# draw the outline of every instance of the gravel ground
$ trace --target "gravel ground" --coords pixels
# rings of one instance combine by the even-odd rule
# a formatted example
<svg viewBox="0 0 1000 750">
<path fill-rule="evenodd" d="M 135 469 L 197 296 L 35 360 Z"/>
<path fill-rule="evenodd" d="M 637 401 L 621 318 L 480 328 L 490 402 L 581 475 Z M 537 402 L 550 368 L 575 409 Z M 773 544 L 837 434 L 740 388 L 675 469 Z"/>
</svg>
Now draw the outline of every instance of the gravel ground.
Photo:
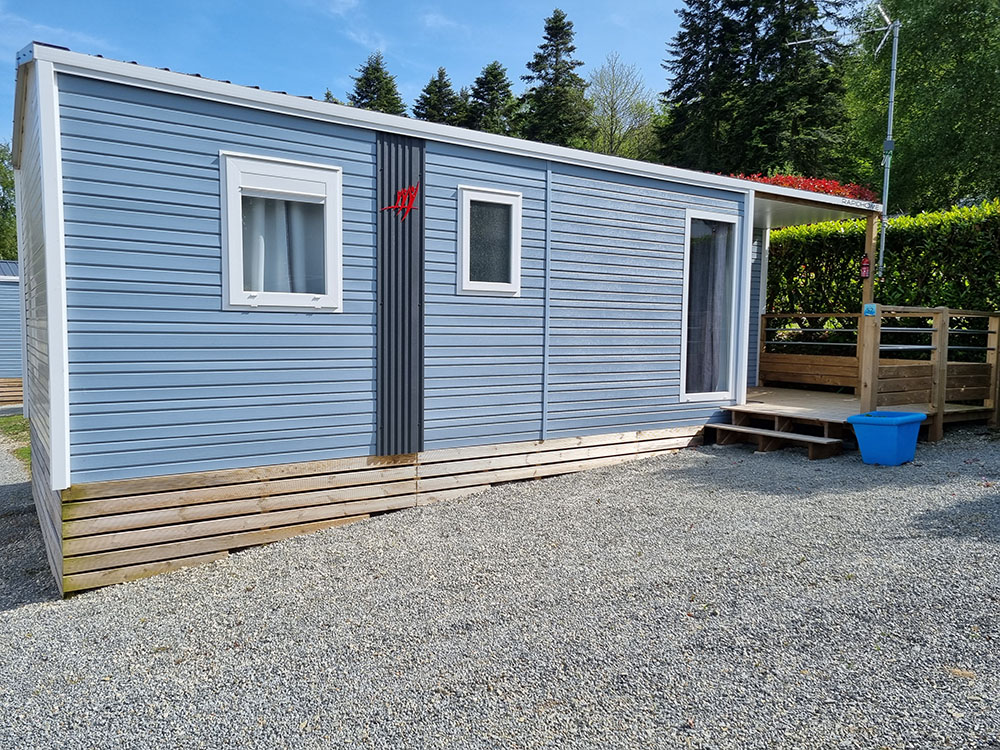
<svg viewBox="0 0 1000 750">
<path fill-rule="evenodd" d="M 0 494 L 0 510 L 15 523 L 0 601 L 0 747 L 483 748 L 759 748 L 1000 748 L 1000 444 L 979 430 L 952 431 L 943 443 L 919 446 L 918 464 L 893 468 L 863 466 L 856 453 L 812 463 L 795 451 L 755 455 L 745 446 L 694 450 L 584 474 L 499 487 L 472 498 L 394 514 L 232 556 L 216 564 L 52 602 L 36 528 L 26 532 L 27 487 L 17 483 Z M 19 483 L 24 477 L 5 459 L 0 470 Z"/>
</svg>

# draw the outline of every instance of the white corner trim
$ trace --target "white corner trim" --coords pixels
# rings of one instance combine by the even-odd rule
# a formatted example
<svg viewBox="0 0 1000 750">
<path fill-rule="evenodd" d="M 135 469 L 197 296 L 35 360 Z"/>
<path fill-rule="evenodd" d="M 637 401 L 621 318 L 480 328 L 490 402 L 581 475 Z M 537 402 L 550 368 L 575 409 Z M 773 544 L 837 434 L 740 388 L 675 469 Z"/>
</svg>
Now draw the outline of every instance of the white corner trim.
<svg viewBox="0 0 1000 750">
<path fill-rule="evenodd" d="M 741 219 L 739 215 L 689 208 L 685 210 L 683 258 L 680 363 L 679 403 L 733 401 L 737 399 L 739 391 L 738 379 L 740 371 L 739 358 L 743 348 L 739 341 L 748 337 L 741 322 L 742 302 L 746 289 L 740 289 L 740 263 L 745 260 L 745 242 L 740 242 L 739 236 L 734 236 L 734 262 L 737 266 L 733 274 L 733 294 L 731 315 L 730 374 L 730 391 L 688 394 L 686 390 L 687 358 L 687 336 L 690 253 L 692 219 L 701 219 L 733 224 L 734 234 L 740 231 Z M 743 224 L 749 221 L 744 213 Z M 743 369 L 745 381 L 745 364 Z"/>
<path fill-rule="evenodd" d="M 16 232 L 19 266 L 18 290 L 19 294 L 19 314 L 22 390 L 22 414 L 26 419 L 30 419 L 31 406 L 30 402 L 31 388 L 29 380 L 29 369 L 27 365 L 26 320 L 26 312 L 24 278 L 24 262 L 27 257 L 28 251 L 26 245 L 24 222 L 24 216 L 16 216 Z M 21 195 L 20 169 L 14 169 L 14 179 L 15 198 Z M 20 215 L 21 205 L 17 200 L 15 204 L 15 212 Z"/>
<path fill-rule="evenodd" d="M 456 293 L 462 295 L 490 295 L 516 298 L 521 296 L 522 216 L 522 192 L 457 185 L 458 204 L 457 209 L 458 273 Z M 472 201 L 510 206 L 510 232 L 511 236 L 510 255 L 510 283 L 476 281 L 471 279 L 471 238 L 470 215 Z"/>
<path fill-rule="evenodd" d="M 761 284 L 759 298 L 759 315 L 765 315 L 767 310 L 767 281 L 770 235 L 771 229 L 768 227 L 763 229 L 761 248 Z"/>
<path fill-rule="evenodd" d="M 46 275 L 46 295 L 48 336 L 49 388 L 50 486 L 55 492 L 71 485 L 70 456 L 68 351 L 64 219 L 58 93 L 53 63 L 36 59 L 35 66 L 40 134 L 40 172 L 42 185 L 43 229 Z"/>
<path fill-rule="evenodd" d="M 741 405 L 746 403 L 748 386 L 749 360 L 752 343 L 749 339 L 750 325 L 750 316 L 756 312 L 751 309 L 751 294 L 752 274 L 755 195 L 753 191 L 747 191 L 744 203 L 743 228 L 744 240 L 741 253 L 744 271 L 741 288 L 738 298 L 739 321 L 741 321 L 737 351 L 735 394 L 736 403 Z"/>
<path fill-rule="evenodd" d="M 674 182 L 742 193 L 758 189 L 769 194 L 817 202 L 860 214 L 881 210 L 881 205 L 841 197 L 770 185 L 724 176 L 610 156 L 432 123 L 248 87 L 156 68 L 106 59 L 46 46 L 33 44 L 21 54 L 54 63 L 58 72 L 199 98 L 385 132 L 395 133 L 440 142 L 512 154 Z"/>
</svg>

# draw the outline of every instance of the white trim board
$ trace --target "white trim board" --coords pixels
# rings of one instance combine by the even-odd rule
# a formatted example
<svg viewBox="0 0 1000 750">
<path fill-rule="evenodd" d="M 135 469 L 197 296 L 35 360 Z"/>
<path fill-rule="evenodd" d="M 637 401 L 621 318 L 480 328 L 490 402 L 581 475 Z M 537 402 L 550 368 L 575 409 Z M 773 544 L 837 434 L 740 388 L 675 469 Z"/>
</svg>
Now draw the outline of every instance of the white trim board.
<svg viewBox="0 0 1000 750">
<path fill-rule="evenodd" d="M 462 185 L 457 186 L 458 280 L 456 294 L 461 295 L 489 295 L 511 297 L 521 297 L 522 215 L 522 193 L 518 192 Z M 505 205 L 510 208 L 509 282 L 487 282 L 471 280 L 471 205 L 473 201 Z"/>
<path fill-rule="evenodd" d="M 745 280 L 748 257 L 746 251 L 746 235 L 739 235 L 741 225 L 746 226 L 748 219 L 744 216 L 697 209 L 686 209 L 685 214 L 681 324 L 679 403 L 694 403 L 728 401 L 733 402 L 739 398 L 740 353 L 746 351 L 741 342 L 747 339 L 748 318 L 740 314 L 744 312 L 743 299 L 749 296 Z M 729 391 L 688 394 L 686 390 L 687 360 L 687 336 L 690 250 L 691 246 L 691 225 L 693 218 L 731 224 L 733 228 L 733 239 L 734 247 L 730 333 Z M 743 373 L 745 387 L 745 367 Z"/>
<path fill-rule="evenodd" d="M 223 291 L 223 309 L 244 310 L 250 308 L 271 311 L 316 312 L 339 312 L 343 310 L 343 242 L 342 213 L 343 204 L 342 169 L 338 166 L 280 159 L 226 151 L 220 151 L 219 159 L 222 215 Z M 244 265 L 242 196 L 252 196 L 317 204 L 323 206 L 323 251 L 325 280 L 324 293 L 253 291 L 244 289 Z"/>
<path fill-rule="evenodd" d="M 31 59 L 50 61 L 58 72 L 253 108 L 458 145 L 544 159 L 556 162 L 672 181 L 681 184 L 742 193 L 758 189 L 771 195 L 810 201 L 859 214 L 882 211 L 879 204 L 760 183 L 724 176 L 615 157 L 380 113 L 144 66 L 101 58 L 39 44 L 31 44 L 18 55 L 19 65 Z"/>
<path fill-rule="evenodd" d="M 49 373 L 49 390 L 50 488 L 57 491 L 70 486 L 69 384 L 68 367 L 67 303 L 65 265 L 65 245 L 60 128 L 56 74 L 53 63 L 36 59 L 35 66 L 40 132 L 40 170 L 42 183 L 43 229 L 46 270 L 46 291 Z"/>
</svg>

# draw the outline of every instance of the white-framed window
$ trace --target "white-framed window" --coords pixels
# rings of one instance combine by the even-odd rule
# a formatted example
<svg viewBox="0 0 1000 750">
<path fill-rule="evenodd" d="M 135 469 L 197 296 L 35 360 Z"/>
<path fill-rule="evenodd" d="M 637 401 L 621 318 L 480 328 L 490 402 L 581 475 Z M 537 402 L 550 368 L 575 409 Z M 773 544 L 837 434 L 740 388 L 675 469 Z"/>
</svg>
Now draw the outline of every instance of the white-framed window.
<svg viewBox="0 0 1000 750">
<path fill-rule="evenodd" d="M 520 297 L 521 257 L 521 231 L 522 197 L 520 193 L 476 187 L 458 186 L 458 214 L 459 264 L 458 293 Z"/>
<path fill-rule="evenodd" d="M 220 151 L 223 217 L 223 293 L 225 307 L 243 309 L 247 307 L 303 311 L 307 310 L 342 311 L 342 170 L 337 167 Z"/>
<path fill-rule="evenodd" d="M 686 213 L 684 253 L 683 300 L 681 330 L 681 372 L 680 401 L 717 401 L 734 399 L 736 390 L 738 322 L 737 288 L 739 256 L 737 238 L 737 217 L 726 214 L 690 209 Z"/>
</svg>

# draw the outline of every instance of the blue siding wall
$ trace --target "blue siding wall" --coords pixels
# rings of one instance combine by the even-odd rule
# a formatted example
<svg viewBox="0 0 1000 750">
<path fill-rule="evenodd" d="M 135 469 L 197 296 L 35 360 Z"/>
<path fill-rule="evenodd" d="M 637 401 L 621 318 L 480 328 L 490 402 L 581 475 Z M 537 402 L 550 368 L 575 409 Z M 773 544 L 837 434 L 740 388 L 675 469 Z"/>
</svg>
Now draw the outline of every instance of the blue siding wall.
<svg viewBox="0 0 1000 750">
<path fill-rule="evenodd" d="M 374 445 L 374 133 L 71 76 L 59 76 L 69 312 L 72 479 L 78 482 L 372 454 Z M 341 166 L 344 171 L 344 313 L 222 311 L 219 158 L 220 149 Z"/>
<path fill-rule="evenodd" d="M 0 281 L 0 378 L 21 378 L 21 355 L 20 293 L 18 281 Z"/>
<path fill-rule="evenodd" d="M 741 216 L 741 196 L 562 165 L 550 165 L 550 190 L 547 202 L 545 163 L 431 143 L 427 147 L 428 249 L 426 283 L 427 342 L 425 432 L 427 449 L 703 423 L 718 414 L 718 404 L 679 404 L 680 329 L 685 208 L 701 208 Z M 457 185 L 490 187 L 523 192 L 522 296 L 518 298 L 457 295 Z M 548 280 L 546 288 L 546 211 L 550 226 Z M 543 335 L 548 311 L 550 336 Z"/>
<path fill-rule="evenodd" d="M 543 360 L 545 177 L 545 162 L 427 142 L 425 175 L 427 216 L 425 288 L 425 448 L 538 439 L 541 431 L 541 395 Z M 520 298 L 456 294 L 458 268 L 457 239 L 458 184 L 522 192 L 522 277 Z"/>
<path fill-rule="evenodd" d="M 681 319 L 685 217 L 685 208 L 699 208 L 738 216 L 741 205 L 734 195 L 584 169 L 560 167 L 553 177 L 553 201 L 548 436 L 563 436 L 705 423 L 717 410 L 717 405 L 679 403 Z"/>
</svg>

